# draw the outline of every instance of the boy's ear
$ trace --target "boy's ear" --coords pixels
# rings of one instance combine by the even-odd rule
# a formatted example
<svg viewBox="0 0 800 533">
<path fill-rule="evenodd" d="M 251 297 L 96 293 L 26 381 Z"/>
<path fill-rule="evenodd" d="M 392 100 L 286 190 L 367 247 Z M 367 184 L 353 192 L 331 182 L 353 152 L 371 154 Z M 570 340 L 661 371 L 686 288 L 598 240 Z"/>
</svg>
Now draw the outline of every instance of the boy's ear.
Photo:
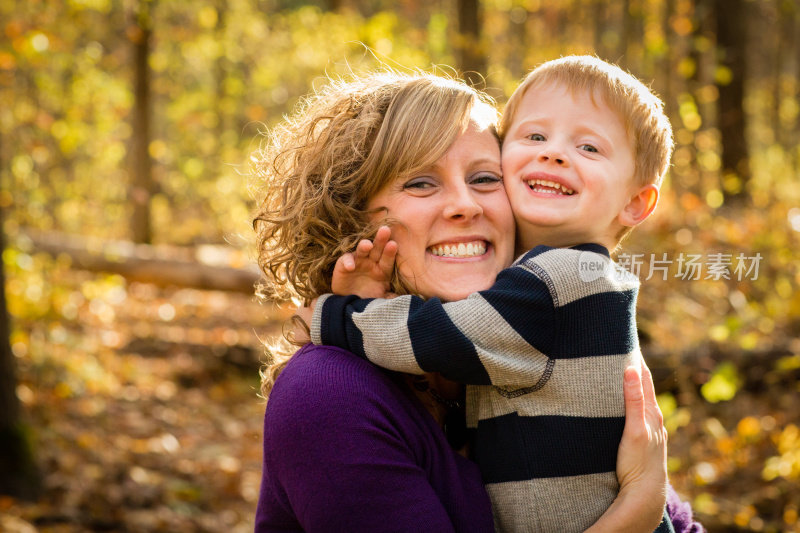
<svg viewBox="0 0 800 533">
<path fill-rule="evenodd" d="M 648 184 L 637 191 L 630 199 L 618 216 L 618 220 L 623 226 L 630 227 L 636 226 L 647 218 L 654 210 L 657 204 L 659 194 L 659 190 L 657 186 L 653 184 Z"/>
</svg>

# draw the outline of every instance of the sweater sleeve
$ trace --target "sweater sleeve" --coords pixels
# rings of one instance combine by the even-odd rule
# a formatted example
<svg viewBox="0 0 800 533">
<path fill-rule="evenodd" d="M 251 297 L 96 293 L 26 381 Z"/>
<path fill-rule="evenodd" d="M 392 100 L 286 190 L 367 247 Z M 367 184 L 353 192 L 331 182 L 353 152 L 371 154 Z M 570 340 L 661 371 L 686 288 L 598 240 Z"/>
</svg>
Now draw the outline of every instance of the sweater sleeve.
<svg viewBox="0 0 800 533">
<path fill-rule="evenodd" d="M 450 379 L 468 384 L 508 386 L 532 386 L 540 380 L 548 365 L 547 353 L 551 346 L 555 328 L 555 312 L 548 281 L 532 269 L 515 266 L 502 271 L 491 289 L 470 295 L 464 300 L 446 303 L 436 298 L 425 300 L 415 296 L 402 296 L 391 299 L 360 299 L 354 296 L 326 295 L 318 301 L 312 322 L 311 342 L 342 347 L 384 368 L 414 374 L 438 372 Z"/>
<path fill-rule="evenodd" d="M 369 387 L 352 365 L 342 364 L 343 359 L 333 357 L 329 369 L 311 371 L 293 382 L 274 389 L 267 406 L 264 434 L 264 474 L 256 523 L 256 532 L 300 529 L 309 533 L 334 531 L 367 532 L 391 530 L 401 532 L 431 531 L 438 532 L 454 531 L 453 523 L 420 464 L 419 452 L 385 404 L 379 388 Z M 286 527 L 288 521 L 295 522 L 294 528 Z"/>
</svg>

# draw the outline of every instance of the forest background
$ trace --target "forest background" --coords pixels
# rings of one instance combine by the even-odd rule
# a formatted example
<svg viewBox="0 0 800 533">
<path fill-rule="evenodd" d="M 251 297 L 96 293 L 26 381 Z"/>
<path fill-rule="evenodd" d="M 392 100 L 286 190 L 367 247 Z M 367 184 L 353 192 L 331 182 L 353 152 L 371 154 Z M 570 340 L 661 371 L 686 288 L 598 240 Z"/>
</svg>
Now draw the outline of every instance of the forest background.
<svg viewBox="0 0 800 533">
<path fill-rule="evenodd" d="M 250 218 L 259 186 L 248 175 L 248 155 L 264 139 L 259 134 L 278 121 L 328 75 L 343 76 L 385 66 L 461 73 L 503 103 L 525 73 L 542 61 L 573 53 L 589 53 L 617 63 L 651 85 L 663 97 L 675 131 L 676 149 L 657 213 L 627 241 L 620 258 L 643 279 L 639 308 L 643 349 L 653 370 L 670 437 L 670 479 L 710 531 L 800 531 L 800 385 L 800 221 L 799 148 L 800 4 L 791 0 L 402 0 L 334 0 L 314 3 L 285 0 L 116 0 L 0 1 L 0 167 L 5 300 L 0 342 L 0 494 L 0 531 L 251 531 L 260 478 L 262 401 L 257 395 L 262 340 L 278 333 L 290 309 L 283 303 L 259 304 L 251 293 L 256 276 Z"/>
</svg>

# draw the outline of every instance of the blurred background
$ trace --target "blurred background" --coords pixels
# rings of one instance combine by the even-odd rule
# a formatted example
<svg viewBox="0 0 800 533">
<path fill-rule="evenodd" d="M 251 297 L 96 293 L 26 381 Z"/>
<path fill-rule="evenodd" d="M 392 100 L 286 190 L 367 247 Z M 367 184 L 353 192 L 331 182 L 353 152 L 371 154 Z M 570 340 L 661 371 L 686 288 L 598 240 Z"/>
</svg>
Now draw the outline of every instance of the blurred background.
<svg viewBox="0 0 800 533">
<path fill-rule="evenodd" d="M 5 306 L 0 341 L 0 531 L 251 531 L 260 475 L 263 401 L 258 394 L 261 341 L 279 333 L 291 309 L 284 303 L 259 304 L 255 298 L 251 219 L 259 185 L 249 176 L 248 157 L 266 132 L 327 76 L 345 76 L 384 66 L 457 73 L 504 103 L 524 74 L 542 61 L 573 53 L 593 53 L 634 73 L 663 97 L 675 131 L 676 149 L 657 212 L 625 243 L 620 259 L 641 276 L 639 317 L 643 350 L 653 370 L 670 437 L 670 480 L 710 531 L 800 531 L 800 385 L 800 186 L 797 169 L 800 158 L 800 4 L 795 0 L 403 0 L 336 0 L 313 2 L 270 0 L 114 0 L 0 1 L 0 165 Z"/>
</svg>

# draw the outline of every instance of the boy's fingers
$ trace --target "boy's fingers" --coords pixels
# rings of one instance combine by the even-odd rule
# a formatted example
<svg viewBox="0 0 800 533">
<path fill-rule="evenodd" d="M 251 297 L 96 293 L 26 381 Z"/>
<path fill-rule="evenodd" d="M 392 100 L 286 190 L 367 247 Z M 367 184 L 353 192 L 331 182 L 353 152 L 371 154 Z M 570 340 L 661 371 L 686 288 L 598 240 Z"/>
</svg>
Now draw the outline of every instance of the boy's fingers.
<svg viewBox="0 0 800 533">
<path fill-rule="evenodd" d="M 344 253 L 337 261 L 338 266 L 348 272 L 355 270 L 355 260 L 352 253 Z"/>
<path fill-rule="evenodd" d="M 388 241 L 383 249 L 383 252 L 378 263 L 380 270 L 388 275 L 393 270 L 397 251 L 397 243 L 394 241 Z"/>
<path fill-rule="evenodd" d="M 381 226 L 377 231 L 373 242 L 374 244 L 370 254 L 370 259 L 377 263 L 382 256 L 384 248 L 389 240 L 392 231 L 386 226 Z"/>
<path fill-rule="evenodd" d="M 370 252 L 374 249 L 372 241 L 366 239 L 362 239 L 358 244 L 356 250 L 356 259 L 364 259 L 370 256 Z"/>
</svg>

